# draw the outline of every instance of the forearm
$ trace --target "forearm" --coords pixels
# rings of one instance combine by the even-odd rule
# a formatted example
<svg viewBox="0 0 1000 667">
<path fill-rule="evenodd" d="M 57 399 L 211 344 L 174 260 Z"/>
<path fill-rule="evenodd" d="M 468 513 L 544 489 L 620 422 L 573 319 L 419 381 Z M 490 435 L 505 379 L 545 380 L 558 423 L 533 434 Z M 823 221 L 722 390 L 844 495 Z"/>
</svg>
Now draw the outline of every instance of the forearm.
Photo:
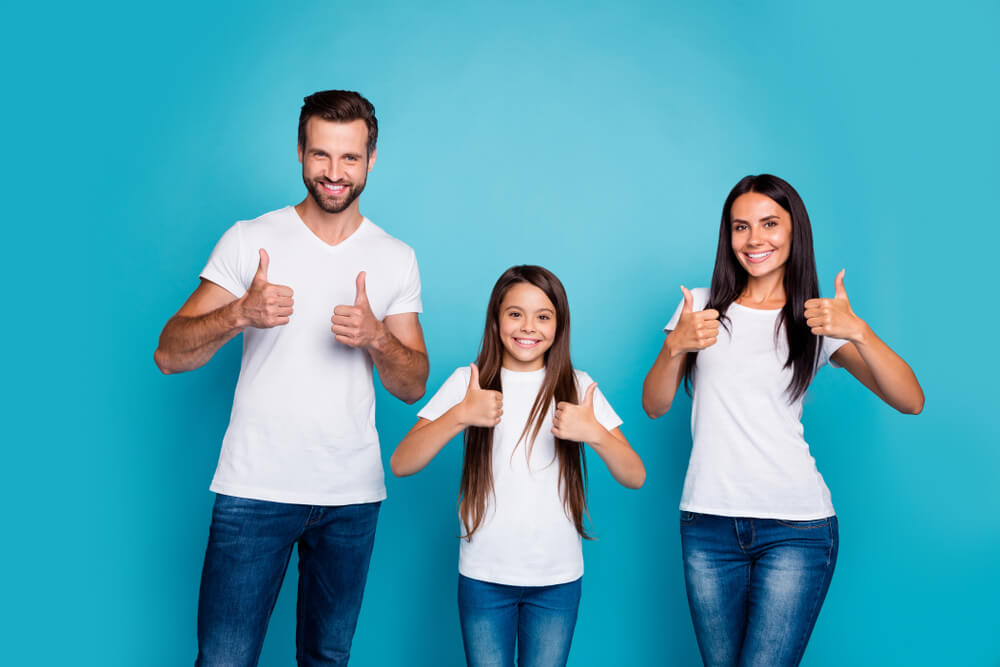
<svg viewBox="0 0 1000 667">
<path fill-rule="evenodd" d="M 650 418 L 656 419 L 669 411 L 674 397 L 682 379 L 685 353 L 677 353 L 672 350 L 669 333 L 653 365 L 644 381 L 642 395 L 642 404 L 644 410 Z"/>
<path fill-rule="evenodd" d="M 860 335 L 852 342 L 870 371 L 885 401 L 894 408 L 904 413 L 917 414 L 922 411 L 924 400 L 923 391 L 913 371 L 908 364 L 883 341 L 879 338 L 869 326 L 865 324 Z"/>
<path fill-rule="evenodd" d="M 625 487 L 632 489 L 638 489 L 643 485 L 646 474 L 644 465 L 638 455 L 624 439 L 612 432 L 600 427 L 601 432 L 596 434 L 592 442 L 588 441 L 592 449 L 598 454 L 609 470 L 614 479 Z"/>
<path fill-rule="evenodd" d="M 381 383 L 391 394 L 408 404 L 414 403 L 424 395 L 429 371 L 429 362 L 426 354 L 406 346 L 383 325 L 378 335 L 367 349 L 377 370 Z"/>
<path fill-rule="evenodd" d="M 239 313 L 239 300 L 223 306 L 206 314 L 194 317 L 175 315 L 167 322 L 160 336 L 158 347 L 154 354 L 155 363 L 165 375 L 193 370 L 200 367 L 209 361 L 218 349 L 242 331 L 246 327 Z"/>
<path fill-rule="evenodd" d="M 466 428 L 459 415 L 459 406 L 455 406 L 436 420 L 418 423 L 404 438 L 397 447 L 390 460 L 390 468 L 397 477 L 409 476 L 422 470 L 444 447 L 449 442 Z"/>
</svg>

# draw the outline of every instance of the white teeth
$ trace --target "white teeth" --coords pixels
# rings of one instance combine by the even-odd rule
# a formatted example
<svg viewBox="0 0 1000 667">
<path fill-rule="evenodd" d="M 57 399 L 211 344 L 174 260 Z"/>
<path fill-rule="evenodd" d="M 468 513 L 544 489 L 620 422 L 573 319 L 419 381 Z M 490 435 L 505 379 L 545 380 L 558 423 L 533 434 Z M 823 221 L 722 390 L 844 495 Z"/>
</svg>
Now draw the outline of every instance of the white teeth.
<svg viewBox="0 0 1000 667">
<path fill-rule="evenodd" d="M 514 340 L 518 343 L 522 345 L 535 345 L 538 341 L 530 339 L 516 338 Z"/>
<path fill-rule="evenodd" d="M 774 251 L 766 251 L 768 252 L 756 253 L 747 253 L 748 257 L 753 259 L 757 259 L 765 257 L 771 254 Z"/>
</svg>

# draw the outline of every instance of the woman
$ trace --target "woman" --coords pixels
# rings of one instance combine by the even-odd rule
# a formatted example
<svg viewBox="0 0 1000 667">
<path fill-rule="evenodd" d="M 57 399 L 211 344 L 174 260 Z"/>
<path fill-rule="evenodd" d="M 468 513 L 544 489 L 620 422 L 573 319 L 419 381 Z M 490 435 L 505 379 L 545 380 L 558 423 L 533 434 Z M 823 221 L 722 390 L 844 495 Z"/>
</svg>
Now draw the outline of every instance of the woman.
<svg viewBox="0 0 1000 667">
<path fill-rule="evenodd" d="M 785 180 L 766 174 L 745 177 L 730 192 L 723 209 L 716 260 L 710 289 L 688 290 L 666 328 L 666 340 L 643 386 L 643 408 L 654 419 L 668 411 L 682 379 L 693 394 L 692 426 L 693 446 L 681 501 L 681 539 L 689 604 L 701 654 L 706 665 L 798 665 L 827 591 L 835 564 L 838 544 L 837 521 L 828 491 L 805 442 L 801 420 L 803 397 L 817 369 L 828 362 L 841 366 L 893 408 L 914 415 L 922 411 L 924 395 L 913 372 L 851 308 L 840 271 L 835 280 L 835 297 L 820 299 L 809 218 L 799 194 Z"/>
</svg>

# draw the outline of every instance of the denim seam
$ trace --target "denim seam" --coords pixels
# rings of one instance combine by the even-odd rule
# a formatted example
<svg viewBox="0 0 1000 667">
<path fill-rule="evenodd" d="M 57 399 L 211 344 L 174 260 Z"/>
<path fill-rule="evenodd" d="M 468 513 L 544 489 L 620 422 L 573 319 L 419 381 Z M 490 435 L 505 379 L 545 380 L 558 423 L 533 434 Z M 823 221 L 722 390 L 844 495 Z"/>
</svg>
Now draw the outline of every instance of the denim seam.
<svg viewBox="0 0 1000 667">
<path fill-rule="evenodd" d="M 799 646 L 796 652 L 795 659 L 795 664 L 800 663 L 818 617 L 819 609 L 823 601 L 819 594 L 824 582 L 828 582 L 831 575 L 829 571 L 833 546 L 832 524 L 828 521 L 827 525 L 828 531 L 828 547 L 826 561 L 826 570 L 825 575 L 822 580 L 817 581 L 812 592 L 812 606 L 810 610 L 810 617 L 811 621 L 810 632 L 801 637 Z"/>
</svg>

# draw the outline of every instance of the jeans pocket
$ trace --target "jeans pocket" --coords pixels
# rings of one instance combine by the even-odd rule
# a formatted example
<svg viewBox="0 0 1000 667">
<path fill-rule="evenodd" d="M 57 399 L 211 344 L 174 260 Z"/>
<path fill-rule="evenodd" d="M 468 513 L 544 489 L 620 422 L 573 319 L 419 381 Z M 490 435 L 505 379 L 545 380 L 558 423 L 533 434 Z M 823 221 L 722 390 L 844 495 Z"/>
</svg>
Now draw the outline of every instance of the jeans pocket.
<svg viewBox="0 0 1000 667">
<path fill-rule="evenodd" d="M 830 524 L 830 517 L 812 520 L 799 521 L 776 519 L 776 523 L 787 527 L 804 530 L 824 527 Z"/>
<path fill-rule="evenodd" d="M 697 519 L 698 513 L 682 510 L 680 512 L 680 521 L 681 525 L 688 526 L 694 524 Z"/>
</svg>

